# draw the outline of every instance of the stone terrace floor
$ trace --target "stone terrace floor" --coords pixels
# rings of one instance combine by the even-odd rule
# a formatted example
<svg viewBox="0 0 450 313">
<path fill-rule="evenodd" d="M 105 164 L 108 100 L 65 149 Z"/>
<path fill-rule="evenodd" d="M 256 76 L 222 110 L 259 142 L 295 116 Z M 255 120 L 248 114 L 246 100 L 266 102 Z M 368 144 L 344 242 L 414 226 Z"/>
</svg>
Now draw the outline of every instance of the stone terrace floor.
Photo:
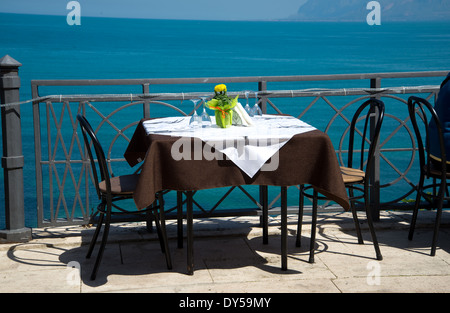
<svg viewBox="0 0 450 313">
<path fill-rule="evenodd" d="M 429 256 L 435 212 L 421 211 L 413 241 L 407 240 L 409 221 L 412 213 L 383 211 L 380 222 L 376 223 L 377 233 L 384 259 L 377 262 L 363 213 L 361 217 L 363 234 L 366 241 L 364 245 L 358 245 L 350 213 L 319 213 L 315 263 L 308 264 L 310 227 L 309 216 L 305 216 L 302 247 L 295 247 L 296 215 L 289 215 L 288 260 L 288 271 L 280 271 L 280 225 L 278 217 L 270 217 L 269 244 L 263 246 L 258 217 L 215 218 L 194 220 L 194 238 L 195 273 L 191 276 L 186 274 L 186 249 L 178 249 L 176 245 L 176 225 L 174 220 L 167 221 L 173 265 L 173 270 L 167 270 L 155 232 L 149 233 L 143 223 L 113 224 L 104 257 L 95 282 L 89 279 L 97 250 L 91 259 L 85 260 L 85 254 L 94 229 L 79 226 L 33 229 L 33 240 L 27 243 L 11 244 L 0 244 L 0 292 L 28 293 L 41 292 L 95 293 L 103 292 L 198 293 L 212 292 L 221 293 L 334 293 L 375 292 L 424 293 L 450 292 L 450 212 L 444 212 L 436 256 Z"/>
</svg>

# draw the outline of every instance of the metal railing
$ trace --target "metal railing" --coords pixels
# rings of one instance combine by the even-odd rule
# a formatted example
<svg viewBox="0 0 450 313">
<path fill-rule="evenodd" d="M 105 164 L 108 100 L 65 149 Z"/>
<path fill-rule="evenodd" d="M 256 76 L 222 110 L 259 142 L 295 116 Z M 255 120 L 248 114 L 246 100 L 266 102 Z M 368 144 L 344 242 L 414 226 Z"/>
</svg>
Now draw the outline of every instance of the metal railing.
<svg viewBox="0 0 450 313">
<path fill-rule="evenodd" d="M 119 165 L 125 162 L 122 154 L 130 139 L 135 126 L 140 118 L 174 114 L 189 115 L 194 111 L 188 100 L 211 95 L 214 84 L 223 83 L 232 85 L 229 90 L 254 89 L 258 95 L 250 94 L 252 99 L 256 97 L 264 113 L 287 113 L 306 120 L 329 134 L 336 148 L 340 161 L 344 163 L 346 153 L 344 135 L 354 109 L 368 97 L 378 97 L 387 103 L 388 108 L 400 108 L 399 104 L 405 104 L 408 96 L 418 94 L 428 99 L 436 96 L 438 85 L 381 88 L 381 79 L 440 77 L 446 76 L 446 71 L 433 72 L 360 74 L 293 76 L 155 79 L 95 80 L 32 80 L 32 98 L 47 97 L 33 104 L 35 131 L 37 195 L 40 225 L 67 223 L 85 223 L 90 216 L 89 171 L 81 143 L 77 134 L 76 114 L 85 114 L 96 127 L 96 131 L 108 144 L 105 149 L 112 173 L 116 174 L 128 167 Z M 407 105 L 404 116 L 387 112 L 386 117 L 398 124 L 393 127 L 385 124 L 377 156 L 378 160 L 373 183 L 373 202 L 377 210 L 388 205 L 392 207 L 415 191 L 415 181 L 407 176 L 414 167 L 415 145 L 411 130 L 408 126 Z M 142 92 L 113 94 L 71 94 L 46 96 L 40 94 L 40 87 L 95 86 L 103 88 L 107 86 L 138 86 Z M 332 88 L 311 88 L 293 89 L 299 83 L 351 81 L 367 81 L 367 87 L 343 87 L 339 85 Z M 217 207 L 234 188 L 222 192 L 208 210 L 197 200 L 197 205 L 201 214 L 205 215 L 217 213 Z M 383 201 L 380 197 L 384 190 L 402 182 L 409 187 L 392 199 Z M 391 181 L 381 183 L 380 162 L 385 162 L 398 175 Z M 401 132 L 408 134 L 409 146 L 390 147 L 389 142 Z M 408 164 L 407 168 L 400 168 L 388 155 L 409 152 L 409 157 L 403 157 L 402 165 Z M 169 86 L 177 92 L 153 92 L 149 91 L 159 85 Z M 250 199 L 257 209 L 262 206 L 246 189 L 240 188 Z M 279 195 L 276 191 L 269 201 L 269 208 L 275 208 Z M 184 88 L 183 84 L 194 90 L 199 88 L 203 91 L 181 92 Z M 41 127 L 41 116 L 45 116 L 45 136 Z M 241 100 L 245 94 L 241 92 L 229 92 L 233 95 L 239 94 Z M 276 89 L 268 89 L 269 83 L 277 84 Z M 255 207 L 247 213 L 255 214 Z M 283 84 L 288 85 L 286 89 L 281 89 Z M 324 116 L 329 116 L 325 121 L 321 121 Z M 41 151 L 44 145 L 48 151 Z M 331 204 L 325 203 L 323 208 Z M 68 132 L 67 127 L 74 131 Z"/>
<path fill-rule="evenodd" d="M 76 114 L 84 114 L 94 127 L 104 146 L 111 172 L 115 175 L 131 172 L 123 157 L 123 153 L 140 118 L 174 115 L 188 115 L 193 113 L 193 105 L 187 100 L 211 95 L 215 83 L 226 83 L 231 95 L 239 94 L 245 103 L 244 90 L 255 90 L 257 94 L 251 92 L 249 101 L 258 102 L 264 113 L 287 113 L 306 121 L 329 135 L 335 147 L 340 162 L 346 162 L 346 135 L 349 122 L 356 107 L 369 97 L 382 98 L 387 108 L 377 155 L 377 162 L 372 188 L 372 201 L 377 211 L 386 207 L 409 207 L 408 203 L 402 201 L 415 191 L 417 169 L 415 140 L 410 127 L 406 105 L 408 96 L 415 94 L 430 100 L 437 95 L 440 81 L 447 75 L 448 71 L 428 72 L 355 74 L 296 76 L 220 77 L 200 78 L 77 80 L 35 80 L 31 81 L 35 147 L 36 193 L 39 226 L 81 224 L 87 223 L 97 200 L 91 197 L 96 193 L 92 189 L 90 170 L 76 121 Z M 194 200 L 199 215 L 258 214 L 261 204 L 256 186 L 250 186 L 198 192 Z M 239 189 L 250 201 L 239 208 L 235 208 L 236 201 L 231 200 L 233 208 L 223 210 L 219 208 Z M 278 189 L 270 191 L 269 208 L 276 209 L 279 196 Z M 432 84 L 421 84 L 426 78 L 435 78 Z M 336 207 L 331 202 L 322 203 L 323 208 Z M 382 87 L 385 83 L 392 81 L 394 86 Z M 297 193 L 296 186 L 292 186 L 292 192 Z M 212 200 L 203 204 L 205 198 Z M 111 93 L 107 90 L 120 91 Z"/>
</svg>

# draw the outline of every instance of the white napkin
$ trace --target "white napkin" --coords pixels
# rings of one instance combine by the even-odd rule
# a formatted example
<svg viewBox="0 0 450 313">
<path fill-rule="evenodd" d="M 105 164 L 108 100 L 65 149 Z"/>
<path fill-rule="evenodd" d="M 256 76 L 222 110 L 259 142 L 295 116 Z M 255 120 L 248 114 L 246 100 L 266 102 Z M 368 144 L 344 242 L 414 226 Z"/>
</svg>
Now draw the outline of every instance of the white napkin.
<svg viewBox="0 0 450 313">
<path fill-rule="evenodd" d="M 241 119 L 244 126 L 253 126 L 253 123 L 251 118 L 239 102 L 238 102 L 234 108 L 236 113 L 238 113 Z"/>
</svg>

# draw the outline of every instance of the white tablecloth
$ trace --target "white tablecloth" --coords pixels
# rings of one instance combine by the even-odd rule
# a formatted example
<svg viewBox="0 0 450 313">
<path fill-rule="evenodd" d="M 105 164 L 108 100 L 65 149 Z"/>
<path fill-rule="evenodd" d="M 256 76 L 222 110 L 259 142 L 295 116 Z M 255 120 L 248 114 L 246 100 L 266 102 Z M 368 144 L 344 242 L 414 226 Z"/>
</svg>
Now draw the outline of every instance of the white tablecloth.
<svg viewBox="0 0 450 313">
<path fill-rule="evenodd" d="M 208 145 L 223 153 L 250 177 L 253 177 L 271 157 L 275 155 L 282 146 L 286 143 L 295 135 L 314 130 L 314 127 L 298 119 L 291 116 L 265 115 L 261 117 L 253 118 L 253 126 L 246 127 L 242 126 L 234 126 L 224 129 L 215 125 L 214 117 L 212 116 L 212 126 L 205 128 L 189 128 L 189 121 L 190 117 L 173 117 L 153 119 L 144 122 L 143 124 L 148 134 L 157 134 L 174 136 L 179 137 L 190 137 L 199 138 Z"/>
</svg>

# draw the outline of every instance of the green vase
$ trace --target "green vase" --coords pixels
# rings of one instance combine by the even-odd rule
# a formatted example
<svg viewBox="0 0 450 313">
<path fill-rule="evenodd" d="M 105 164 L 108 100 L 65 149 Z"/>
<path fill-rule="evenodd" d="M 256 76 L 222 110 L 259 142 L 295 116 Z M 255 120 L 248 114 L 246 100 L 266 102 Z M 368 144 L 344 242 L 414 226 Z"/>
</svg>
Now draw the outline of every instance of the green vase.
<svg viewBox="0 0 450 313">
<path fill-rule="evenodd" d="M 226 128 L 231 127 L 232 123 L 233 110 L 229 110 L 225 112 L 225 116 L 223 116 L 222 112 L 216 109 L 215 114 L 216 125 L 222 128 Z"/>
</svg>

